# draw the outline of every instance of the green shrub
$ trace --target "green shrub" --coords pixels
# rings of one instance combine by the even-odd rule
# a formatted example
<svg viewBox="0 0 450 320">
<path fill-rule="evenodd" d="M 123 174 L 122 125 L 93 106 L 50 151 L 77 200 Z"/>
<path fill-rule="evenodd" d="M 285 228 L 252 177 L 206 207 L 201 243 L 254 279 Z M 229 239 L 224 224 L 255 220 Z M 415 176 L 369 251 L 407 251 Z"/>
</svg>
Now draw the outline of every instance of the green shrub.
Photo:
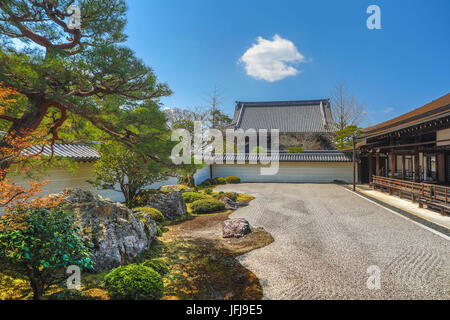
<svg viewBox="0 0 450 320">
<path fill-rule="evenodd" d="M 301 147 L 288 147 L 288 153 L 300 153 L 304 152 L 304 149 Z"/>
<path fill-rule="evenodd" d="M 220 193 L 215 197 L 219 199 L 222 198 L 226 197 L 232 200 L 232 201 L 236 201 L 237 199 L 237 194 L 236 194 L 232 192 L 224 192 Z"/>
<path fill-rule="evenodd" d="M 183 193 L 182 196 L 185 202 L 187 203 L 191 203 L 198 200 L 202 200 L 207 198 L 208 197 L 200 193 L 192 192 L 185 192 L 187 193 Z"/>
<path fill-rule="evenodd" d="M 237 184 L 241 182 L 241 179 L 239 177 L 235 176 L 229 176 L 227 177 L 226 178 L 226 182 L 230 184 Z"/>
<path fill-rule="evenodd" d="M 266 153 L 267 153 L 267 150 L 264 148 L 259 146 L 255 146 L 250 152 L 250 154 L 256 154 L 261 153 L 259 154 Z"/>
<path fill-rule="evenodd" d="M 145 189 L 140 191 L 139 192 L 134 198 L 133 201 L 131 208 L 141 207 L 145 207 L 148 204 L 150 200 L 154 199 L 159 192 L 158 190 L 152 189 Z"/>
<path fill-rule="evenodd" d="M 217 177 L 219 178 L 216 178 L 217 184 L 222 185 L 226 184 L 227 183 L 225 178 L 221 177 Z"/>
<path fill-rule="evenodd" d="M 191 204 L 191 209 L 193 213 L 201 214 L 221 211 L 225 209 L 225 204 L 220 201 L 213 199 L 207 199 L 203 200 L 200 200 L 196 201 Z"/>
<path fill-rule="evenodd" d="M 105 276 L 105 286 L 111 299 L 120 300 L 160 300 L 163 295 L 164 287 L 162 278 L 160 274 L 151 268 L 143 265 L 130 264 L 130 265 L 120 267 L 113 270 Z"/>
<path fill-rule="evenodd" d="M 141 264 L 143 265 L 151 268 L 157 272 L 162 276 L 166 275 L 169 271 L 169 267 L 168 267 L 167 263 L 160 259 L 150 259 L 152 260 L 147 260 L 143 263 Z"/>
<path fill-rule="evenodd" d="M 182 193 L 187 192 L 192 192 L 192 189 L 187 186 L 180 184 L 176 184 L 178 185 L 167 185 L 160 187 L 160 191 L 168 192 L 169 191 L 181 191 Z"/>
<path fill-rule="evenodd" d="M 218 184 L 217 180 L 214 178 L 211 178 L 207 179 L 201 183 L 201 186 L 213 186 Z"/>
<path fill-rule="evenodd" d="M 75 223 L 75 219 L 71 213 L 58 209 L 35 208 L 27 210 L 9 212 L 0 217 L 0 262 L 1 270 L 8 270 L 21 277 L 28 278 L 30 285 L 33 289 L 34 299 L 41 299 L 50 285 L 56 283 L 60 280 L 60 274 L 66 268 L 72 265 L 78 266 L 84 269 L 92 269 L 94 265 L 90 258 L 91 250 L 82 240 Z"/>
<path fill-rule="evenodd" d="M 209 195 L 212 194 L 213 190 L 210 188 L 206 188 L 205 191 L 205 193 Z"/>
<path fill-rule="evenodd" d="M 160 223 L 165 221 L 165 218 L 163 214 L 158 210 L 154 208 L 150 207 L 139 207 L 134 209 L 136 218 L 140 219 L 141 221 L 145 223 L 145 217 L 146 215 L 151 219 L 155 221 Z"/>
</svg>

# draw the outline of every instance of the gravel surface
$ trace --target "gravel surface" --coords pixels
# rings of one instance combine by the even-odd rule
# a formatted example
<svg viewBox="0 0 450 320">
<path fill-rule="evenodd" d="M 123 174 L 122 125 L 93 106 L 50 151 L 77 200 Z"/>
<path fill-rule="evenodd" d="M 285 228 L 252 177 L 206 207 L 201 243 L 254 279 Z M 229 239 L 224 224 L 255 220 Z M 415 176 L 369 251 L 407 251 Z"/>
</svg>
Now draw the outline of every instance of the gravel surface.
<svg viewBox="0 0 450 320">
<path fill-rule="evenodd" d="M 346 190 L 342 186 L 330 184 L 254 184 L 228 185 L 217 187 L 216 190 L 243 192 L 257 197 L 249 206 L 238 210 L 230 218 L 245 218 L 254 226 L 261 226 L 271 233 L 275 240 L 272 244 L 239 257 L 242 264 L 258 276 L 263 286 L 265 299 L 450 299 L 450 241 L 418 226 Z M 380 270 L 381 288 L 369 290 L 366 284 L 370 275 L 367 271 L 369 266 L 378 266 Z"/>
</svg>

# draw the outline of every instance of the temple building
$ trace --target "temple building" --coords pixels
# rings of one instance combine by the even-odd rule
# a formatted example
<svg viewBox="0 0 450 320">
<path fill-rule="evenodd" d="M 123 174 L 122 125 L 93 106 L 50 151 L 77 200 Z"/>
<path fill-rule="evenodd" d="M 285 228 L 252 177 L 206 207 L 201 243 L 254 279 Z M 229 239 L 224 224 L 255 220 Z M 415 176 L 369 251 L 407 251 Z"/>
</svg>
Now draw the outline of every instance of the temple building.
<svg viewBox="0 0 450 320">
<path fill-rule="evenodd" d="M 450 93 L 425 105 L 395 118 L 362 130 L 362 141 L 356 145 L 360 154 L 359 176 L 362 183 L 371 183 L 374 176 L 387 177 L 410 181 L 442 185 L 450 185 Z"/>
</svg>

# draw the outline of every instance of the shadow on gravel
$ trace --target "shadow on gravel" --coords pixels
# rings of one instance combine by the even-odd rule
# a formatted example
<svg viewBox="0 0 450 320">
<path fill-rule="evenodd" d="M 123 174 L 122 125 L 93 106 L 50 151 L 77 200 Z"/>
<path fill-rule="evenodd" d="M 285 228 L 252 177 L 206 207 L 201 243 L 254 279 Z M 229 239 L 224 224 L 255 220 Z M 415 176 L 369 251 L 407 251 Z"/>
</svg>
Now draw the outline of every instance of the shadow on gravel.
<svg viewBox="0 0 450 320">
<path fill-rule="evenodd" d="M 263 291 L 258 278 L 250 271 L 245 268 L 237 261 L 236 257 L 258 248 L 263 247 L 273 242 L 272 236 L 261 228 L 253 228 L 251 233 L 239 239 L 225 239 L 221 238 L 222 222 L 227 219 L 231 211 L 222 213 L 200 216 L 192 220 L 186 221 L 169 227 L 169 231 L 164 234 L 158 251 L 155 255 L 165 260 L 171 266 L 170 274 L 165 280 L 165 294 L 163 299 L 197 299 L 201 300 L 218 299 L 230 299 L 257 300 L 263 298 Z"/>
</svg>

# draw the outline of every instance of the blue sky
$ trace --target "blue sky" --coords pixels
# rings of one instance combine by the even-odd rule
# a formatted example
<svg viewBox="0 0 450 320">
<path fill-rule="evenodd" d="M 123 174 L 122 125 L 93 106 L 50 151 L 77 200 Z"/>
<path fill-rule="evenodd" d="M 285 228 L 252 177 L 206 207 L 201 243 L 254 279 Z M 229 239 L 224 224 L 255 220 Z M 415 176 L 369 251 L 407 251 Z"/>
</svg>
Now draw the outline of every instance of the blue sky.
<svg viewBox="0 0 450 320">
<path fill-rule="evenodd" d="M 166 107 L 192 107 L 206 104 L 203 99 L 217 84 L 225 97 L 223 110 L 232 115 L 235 101 L 294 100 L 322 98 L 328 98 L 332 89 L 338 82 L 343 82 L 359 100 L 367 105 L 368 113 L 365 125 L 375 124 L 420 106 L 450 92 L 450 0 L 418 1 L 411 0 L 379 1 L 346 0 L 342 1 L 307 1 L 219 0 L 166 1 L 128 0 L 129 18 L 127 29 L 129 36 L 128 45 L 154 70 L 161 81 L 168 83 L 174 92 L 173 96 L 162 100 Z M 264 71 L 265 63 L 271 64 L 272 54 L 277 55 L 278 51 L 292 58 L 284 72 L 263 77 L 270 80 L 258 79 Z M 239 62 L 245 53 L 256 44 L 261 44 L 255 51 L 266 45 L 276 47 L 261 61 L 257 61 L 248 75 L 245 61 Z M 381 30 L 369 30 L 366 25 L 368 5 L 377 4 L 381 10 Z M 250 55 L 249 62 L 254 64 L 254 56 Z M 274 41 L 275 34 L 279 36 L 280 41 Z M 278 80 L 284 74 L 293 74 Z"/>
</svg>

